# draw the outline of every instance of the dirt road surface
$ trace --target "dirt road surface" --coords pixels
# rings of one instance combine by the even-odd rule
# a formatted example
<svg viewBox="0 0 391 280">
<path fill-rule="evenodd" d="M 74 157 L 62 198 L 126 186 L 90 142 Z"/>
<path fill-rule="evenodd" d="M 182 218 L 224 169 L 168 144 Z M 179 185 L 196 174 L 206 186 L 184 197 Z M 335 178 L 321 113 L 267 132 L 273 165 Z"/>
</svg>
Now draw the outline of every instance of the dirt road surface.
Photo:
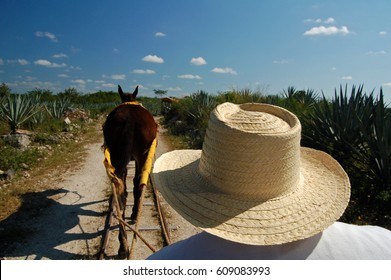
<svg viewBox="0 0 391 280">
<path fill-rule="evenodd" d="M 103 164 L 103 154 L 101 149 L 102 139 L 97 139 L 96 143 L 87 146 L 87 152 L 83 162 L 75 170 L 64 173 L 61 177 L 47 179 L 48 190 L 40 193 L 28 194 L 37 199 L 41 199 L 47 206 L 30 220 L 23 219 L 20 213 L 24 213 L 22 205 L 18 212 L 7 218 L 8 222 L 23 220 L 23 224 L 15 234 L 20 236 L 16 242 L 5 244 L 5 252 L 1 252 L 1 257 L 5 259 L 54 259 L 58 260 L 81 259 L 96 259 L 101 248 L 102 236 L 108 208 L 108 202 L 111 192 L 109 182 Z M 172 232 L 172 238 L 174 242 L 185 238 L 199 231 L 188 223 L 166 204 L 166 210 L 169 214 L 169 224 L 173 225 L 178 229 Z M 158 138 L 158 145 L 155 157 L 171 149 L 165 140 L 164 133 L 160 132 Z M 153 252 L 147 251 L 136 254 L 142 260 Z M 127 185 L 132 185 L 130 179 Z M 112 238 L 111 243 L 117 240 Z M 29 196 L 22 199 L 30 199 Z"/>
</svg>

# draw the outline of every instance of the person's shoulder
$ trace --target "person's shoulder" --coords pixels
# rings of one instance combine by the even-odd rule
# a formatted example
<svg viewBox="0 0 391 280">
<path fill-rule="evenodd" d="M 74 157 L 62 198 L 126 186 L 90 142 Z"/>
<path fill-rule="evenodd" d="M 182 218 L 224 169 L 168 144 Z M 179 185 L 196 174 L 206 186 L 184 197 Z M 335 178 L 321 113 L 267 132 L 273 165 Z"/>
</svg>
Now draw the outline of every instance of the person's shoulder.
<svg viewBox="0 0 391 280">
<path fill-rule="evenodd" d="M 203 249 L 208 247 L 207 243 L 208 241 L 207 235 L 203 232 L 197 234 L 183 240 L 174 243 L 168 246 L 164 247 L 147 258 L 149 260 L 175 260 L 182 259 L 180 260 L 189 259 L 198 259 L 202 253 Z"/>
<path fill-rule="evenodd" d="M 168 246 L 164 247 L 146 259 L 151 260 L 188 260 L 211 259 L 222 259 L 228 256 L 226 254 L 231 254 L 236 251 L 236 248 L 241 245 L 237 243 L 231 242 L 216 236 L 210 234 L 205 232 L 201 232 L 186 239 L 179 241 Z"/>
<path fill-rule="evenodd" d="M 148 257 L 147 260 L 173 260 L 182 259 L 183 252 L 187 249 L 185 249 L 187 240 L 186 238 L 185 240 L 179 241 L 168 246 L 166 246 L 162 248 Z"/>
<path fill-rule="evenodd" d="M 363 226 L 336 222 L 324 231 L 318 244 L 313 256 L 315 258 L 340 259 L 391 259 L 391 231 L 378 226 Z"/>
<path fill-rule="evenodd" d="M 335 232 L 342 233 L 345 235 L 348 233 L 358 235 L 365 235 L 369 234 L 371 235 L 375 234 L 377 235 L 381 235 L 387 238 L 391 238 L 391 231 L 382 227 L 370 225 L 359 225 L 349 224 L 340 222 L 336 222 L 331 226 L 324 231 L 327 232 Z"/>
</svg>

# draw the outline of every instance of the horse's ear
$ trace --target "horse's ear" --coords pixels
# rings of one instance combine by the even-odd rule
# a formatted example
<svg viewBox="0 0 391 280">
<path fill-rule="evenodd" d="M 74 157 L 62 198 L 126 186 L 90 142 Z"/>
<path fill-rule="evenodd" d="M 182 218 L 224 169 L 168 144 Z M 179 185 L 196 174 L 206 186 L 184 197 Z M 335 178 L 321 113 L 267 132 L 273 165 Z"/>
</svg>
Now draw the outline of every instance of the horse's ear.
<svg viewBox="0 0 391 280">
<path fill-rule="evenodd" d="M 137 86 L 132 95 L 135 100 L 138 93 L 138 86 Z"/>
<path fill-rule="evenodd" d="M 118 85 L 118 92 L 120 96 L 121 100 L 124 100 L 124 94 L 120 85 Z"/>
</svg>

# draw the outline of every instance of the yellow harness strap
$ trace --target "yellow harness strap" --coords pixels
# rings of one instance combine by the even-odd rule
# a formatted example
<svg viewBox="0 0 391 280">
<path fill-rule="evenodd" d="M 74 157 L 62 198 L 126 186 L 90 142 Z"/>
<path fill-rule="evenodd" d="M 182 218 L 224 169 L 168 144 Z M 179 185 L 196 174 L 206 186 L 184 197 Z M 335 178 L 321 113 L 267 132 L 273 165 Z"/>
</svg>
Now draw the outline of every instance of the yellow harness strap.
<svg viewBox="0 0 391 280">
<path fill-rule="evenodd" d="M 141 104 L 137 101 L 131 101 L 129 102 L 125 102 L 121 104 L 135 105 L 139 105 Z"/>
<path fill-rule="evenodd" d="M 147 158 L 141 172 L 140 186 L 145 185 L 147 185 L 150 173 L 151 173 L 152 167 L 153 159 L 155 152 L 157 144 L 157 139 L 155 138 L 152 143 L 149 149 Z"/>
<path fill-rule="evenodd" d="M 126 104 L 127 105 L 138 105 L 144 108 L 144 107 L 140 102 L 136 101 L 131 101 L 129 102 L 125 102 L 118 105 L 118 106 Z"/>
<path fill-rule="evenodd" d="M 112 165 L 111 160 L 109 149 L 106 147 L 104 150 L 104 154 L 105 158 L 103 162 L 104 165 L 106 169 L 107 175 L 108 175 L 110 179 L 116 178 L 118 179 L 116 175 L 115 174 L 115 169 Z"/>
<path fill-rule="evenodd" d="M 151 173 L 154 154 L 155 154 L 157 143 L 157 139 L 155 138 L 152 143 L 148 151 L 148 153 L 146 161 L 142 169 L 141 173 L 140 186 L 145 185 L 147 185 L 150 173 Z M 104 150 L 104 154 L 105 158 L 103 162 L 104 165 L 106 169 L 106 171 L 108 175 L 111 180 L 116 180 L 120 179 L 115 175 L 115 169 L 112 165 L 110 156 L 110 152 L 107 146 Z"/>
</svg>

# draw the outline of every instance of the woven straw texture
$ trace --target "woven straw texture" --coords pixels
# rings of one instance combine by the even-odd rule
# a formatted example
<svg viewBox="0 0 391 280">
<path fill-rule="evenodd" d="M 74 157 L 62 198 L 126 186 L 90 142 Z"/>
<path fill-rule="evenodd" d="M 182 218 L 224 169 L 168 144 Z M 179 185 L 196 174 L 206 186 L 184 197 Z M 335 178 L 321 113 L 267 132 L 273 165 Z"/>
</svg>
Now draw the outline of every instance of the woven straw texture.
<svg viewBox="0 0 391 280">
<path fill-rule="evenodd" d="M 310 237 L 322 231 L 338 219 L 344 211 L 348 203 L 350 195 L 350 186 L 348 178 L 341 166 L 331 157 L 321 151 L 300 147 L 301 125 L 296 116 L 283 108 L 262 104 L 251 104 L 235 105 L 228 102 L 220 105 L 212 112 L 202 150 L 177 150 L 165 154 L 155 161 L 153 175 L 157 186 L 169 204 L 186 219 L 194 225 L 210 233 L 235 242 L 258 245 L 267 245 L 280 244 Z"/>
</svg>

